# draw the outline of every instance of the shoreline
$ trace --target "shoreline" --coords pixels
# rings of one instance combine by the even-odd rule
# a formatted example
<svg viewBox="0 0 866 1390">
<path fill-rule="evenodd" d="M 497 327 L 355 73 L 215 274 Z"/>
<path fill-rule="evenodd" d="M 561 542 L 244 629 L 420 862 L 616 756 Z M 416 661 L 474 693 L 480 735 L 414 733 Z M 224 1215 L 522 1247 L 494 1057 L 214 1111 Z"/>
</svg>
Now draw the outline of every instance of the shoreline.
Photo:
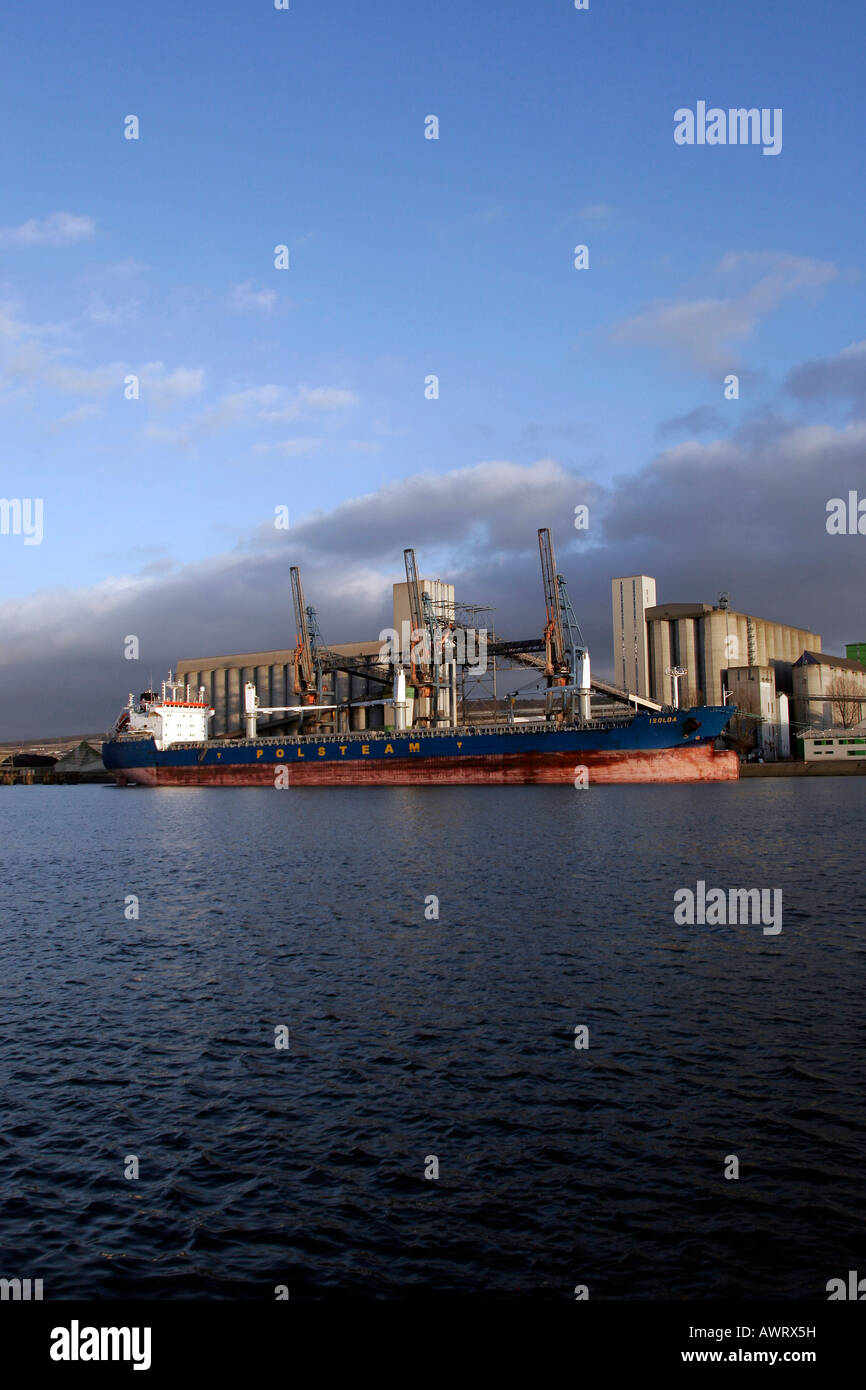
<svg viewBox="0 0 866 1390">
<path fill-rule="evenodd" d="M 821 763 L 813 762 L 782 762 L 758 764 L 740 764 L 740 779 L 767 777 L 813 777 L 862 775 L 866 774 L 866 759 L 849 763 L 836 760 Z"/>
</svg>

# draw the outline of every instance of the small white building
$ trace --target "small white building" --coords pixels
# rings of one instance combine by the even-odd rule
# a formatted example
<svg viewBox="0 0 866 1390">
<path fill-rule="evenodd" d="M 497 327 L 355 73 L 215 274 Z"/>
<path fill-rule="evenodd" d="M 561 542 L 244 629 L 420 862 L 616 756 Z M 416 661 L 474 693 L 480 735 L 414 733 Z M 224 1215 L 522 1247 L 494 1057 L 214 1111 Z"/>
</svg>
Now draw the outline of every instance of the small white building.
<svg viewBox="0 0 866 1390">
<path fill-rule="evenodd" d="M 803 736 L 803 755 L 806 762 L 827 760 L 846 761 L 857 758 L 866 758 L 866 720 L 850 727 L 836 727 L 824 729 L 810 729 Z"/>
</svg>

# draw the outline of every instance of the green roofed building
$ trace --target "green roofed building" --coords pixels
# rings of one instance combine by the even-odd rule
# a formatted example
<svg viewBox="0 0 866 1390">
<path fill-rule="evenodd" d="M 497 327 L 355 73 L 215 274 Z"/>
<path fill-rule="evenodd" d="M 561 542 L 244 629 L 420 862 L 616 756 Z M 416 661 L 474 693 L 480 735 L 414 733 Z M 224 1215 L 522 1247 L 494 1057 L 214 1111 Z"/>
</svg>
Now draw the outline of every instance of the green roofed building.
<svg viewBox="0 0 866 1390">
<path fill-rule="evenodd" d="M 846 645 L 846 658 L 858 661 L 866 666 L 866 642 L 860 642 L 858 643 L 851 643 Z"/>
</svg>

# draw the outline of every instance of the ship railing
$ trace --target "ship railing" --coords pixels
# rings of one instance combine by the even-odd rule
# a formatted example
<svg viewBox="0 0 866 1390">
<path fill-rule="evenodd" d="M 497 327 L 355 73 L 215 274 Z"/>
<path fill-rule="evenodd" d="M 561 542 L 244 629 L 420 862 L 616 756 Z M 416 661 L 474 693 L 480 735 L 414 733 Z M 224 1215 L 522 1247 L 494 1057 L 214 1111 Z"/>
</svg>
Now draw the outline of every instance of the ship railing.
<svg viewBox="0 0 866 1390">
<path fill-rule="evenodd" d="M 585 732 L 629 727 L 634 720 L 632 716 L 620 719 L 587 721 L 583 723 L 557 725 L 549 721 L 541 720 L 536 723 L 516 726 L 505 724 L 458 726 L 427 729 L 373 729 L 336 734 L 267 736 L 253 738 L 213 739 L 172 743 L 170 747 L 177 749 L 201 748 L 204 743 L 224 747 L 302 745 L 309 746 L 336 745 L 354 742 L 386 741 L 390 739 L 410 739 L 414 742 L 445 737 L 467 738 L 493 735 L 513 736 L 551 732 Z"/>
</svg>

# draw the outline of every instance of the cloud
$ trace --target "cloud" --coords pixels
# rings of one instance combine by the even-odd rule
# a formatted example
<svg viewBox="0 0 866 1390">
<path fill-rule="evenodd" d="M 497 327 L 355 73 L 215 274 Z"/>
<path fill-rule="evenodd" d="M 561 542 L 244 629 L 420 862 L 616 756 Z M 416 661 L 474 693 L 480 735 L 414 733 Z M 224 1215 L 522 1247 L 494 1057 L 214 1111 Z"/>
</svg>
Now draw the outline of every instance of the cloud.
<svg viewBox="0 0 866 1390">
<path fill-rule="evenodd" d="M 768 583 L 790 585 L 791 553 L 796 553 L 801 571 L 819 570 L 827 552 L 825 499 L 846 491 L 862 468 L 866 449 L 866 423 L 840 430 L 825 424 L 801 426 L 779 421 L 751 438 L 747 429 L 726 440 L 688 441 L 665 450 L 637 473 L 618 479 L 605 512 L 605 535 L 608 543 L 651 541 L 656 548 L 666 535 L 672 551 L 686 555 L 698 571 L 710 556 L 728 572 L 768 575 Z"/>
<path fill-rule="evenodd" d="M 6 376 L 63 393 L 99 397 L 122 389 L 125 376 L 133 372 L 140 377 L 142 396 L 146 394 L 154 404 L 161 407 L 201 393 L 204 385 L 203 369 L 182 367 L 167 372 L 164 363 L 157 361 L 133 367 L 124 362 L 117 361 L 90 368 L 74 366 L 62 360 L 67 350 L 46 350 L 34 342 L 24 343 L 6 365 Z"/>
<path fill-rule="evenodd" d="M 553 516 L 566 517 L 573 530 L 574 505 L 581 502 L 594 502 L 604 494 L 599 485 L 577 477 L 551 458 L 526 466 L 507 461 L 490 461 L 440 474 L 420 474 L 390 482 L 374 493 L 351 499 L 324 516 L 314 516 L 296 526 L 292 535 L 315 553 L 331 551 L 348 560 L 377 564 L 395 553 L 395 537 L 407 537 L 398 548 L 412 544 L 431 549 L 454 565 L 466 551 L 505 556 L 514 550 L 537 546 L 536 530 Z"/>
<path fill-rule="evenodd" d="M 322 439 L 312 438 L 295 438 L 269 443 L 258 443 L 253 446 L 253 452 L 259 454 L 277 453 L 286 456 L 292 456 L 308 454 L 317 451 L 323 443 Z"/>
<path fill-rule="evenodd" d="M 90 420 L 101 416 L 102 412 L 95 404 L 90 403 L 82 405 L 53 422 L 49 427 L 52 434 L 86 423 Z"/>
<path fill-rule="evenodd" d="M 464 576 L 462 596 L 497 602 L 501 580 L 507 605 L 517 587 L 526 601 L 516 620 L 521 627 L 532 618 L 531 632 L 544 623 L 535 526 L 558 519 L 567 539 L 576 500 L 598 494 L 550 459 L 527 467 L 505 462 L 483 463 L 442 476 L 417 475 L 303 520 L 288 532 L 276 531 L 271 518 L 239 549 L 166 574 L 113 575 L 94 587 L 40 593 L 0 605 L 0 710 L 4 719 L 0 737 L 26 737 L 51 730 L 91 732 L 109 725 L 129 689 L 182 657 L 269 648 L 290 641 L 291 612 L 274 611 L 274 593 L 286 593 L 289 564 L 301 564 L 309 600 L 316 605 L 327 641 L 373 640 L 390 623 L 391 583 L 404 579 L 402 547 L 415 544 L 424 575 Z M 142 641 L 140 665 L 123 660 L 123 638 L 132 633 Z M 65 669 L 63 707 L 55 700 L 57 662 Z"/>
<path fill-rule="evenodd" d="M 267 424 L 292 422 L 305 415 L 341 411 L 358 400 L 353 392 L 339 388 L 300 388 L 291 399 L 287 389 L 279 384 L 270 383 L 224 394 L 213 406 L 203 410 L 186 424 L 172 429 L 152 424 L 145 429 L 148 436 L 182 448 L 190 447 L 200 439 L 211 437 L 219 432 L 256 421 Z M 280 447 L 264 443 L 261 452 Z"/>
<path fill-rule="evenodd" d="M 838 270 L 832 264 L 776 253 L 730 253 L 725 255 L 716 267 L 717 274 L 753 280 L 748 287 L 727 297 L 674 302 L 658 302 L 643 312 L 614 326 L 611 335 L 614 342 L 662 348 L 697 370 L 715 373 L 739 366 L 733 344 L 749 338 L 760 321 L 793 295 L 819 292 L 838 275 Z"/>
<path fill-rule="evenodd" d="M 831 359 L 811 361 L 802 364 L 790 372 L 784 384 L 785 390 L 805 404 L 823 403 L 838 400 L 847 404 L 854 416 L 866 416 L 866 340 L 850 346 Z"/>
<path fill-rule="evenodd" d="M 198 368 L 178 367 L 169 372 L 161 360 L 145 364 L 137 369 L 142 391 L 157 407 L 165 407 L 200 395 L 204 389 L 205 379 L 204 369 Z"/>
<path fill-rule="evenodd" d="M 267 384 L 262 386 L 249 388 L 224 395 L 214 407 L 202 415 L 197 423 L 199 429 L 207 433 L 213 432 L 235 424 L 256 410 L 262 412 L 263 408 L 279 400 L 283 393 L 283 388 L 274 384 Z M 271 418 L 262 413 L 261 418 Z"/>
<path fill-rule="evenodd" d="M 838 269 L 834 264 L 782 253 L 766 252 L 727 252 L 716 269 L 721 273 L 727 274 L 743 270 L 748 271 L 758 269 L 764 272 L 759 285 L 760 293 L 772 307 L 788 294 L 807 288 L 820 289 L 838 277 Z"/>
<path fill-rule="evenodd" d="M 96 227 L 94 220 L 88 216 L 59 212 L 50 215 L 41 220 L 32 219 L 15 228 L 0 229 L 0 245 L 15 247 L 50 246 L 57 248 L 74 244 L 92 238 Z"/>
<path fill-rule="evenodd" d="M 124 375 L 128 370 L 127 365 L 119 361 L 91 368 L 76 367 L 62 361 L 60 352 L 48 352 L 36 343 L 24 343 L 18 352 L 6 363 L 6 375 L 13 379 L 19 379 L 35 386 L 44 386 L 63 393 L 83 395 L 105 395 L 113 389 L 121 389 Z"/>
<path fill-rule="evenodd" d="M 236 286 L 232 292 L 231 301 L 234 308 L 239 311 L 256 310 L 270 313 L 275 306 L 277 299 L 276 291 L 271 289 L 257 291 L 253 289 L 252 282 L 247 281 Z"/>
<path fill-rule="evenodd" d="M 0 304 L 0 338 L 11 340 L 32 336 L 38 331 L 34 325 L 28 324 L 20 320 L 16 316 L 17 310 L 15 305 L 7 302 Z"/>
<path fill-rule="evenodd" d="M 224 394 L 215 404 L 201 411 L 184 425 L 168 427 L 151 423 L 145 429 L 146 436 L 180 448 L 189 448 L 199 440 L 211 437 L 225 430 L 234 428 L 254 418 L 261 419 L 268 418 L 262 408 L 281 400 L 285 389 L 273 383 Z"/>
<path fill-rule="evenodd" d="M 767 414 L 723 438 L 692 439 L 661 450 L 642 467 L 603 486 L 547 457 L 528 465 L 495 459 L 441 474 L 416 473 L 296 521 L 288 532 L 276 530 L 270 517 L 240 546 L 200 564 L 111 577 L 93 588 L 57 590 L 0 603 L 0 687 L 1 737 L 95 730 L 108 724 L 130 687 L 176 662 L 289 644 L 290 612 L 274 608 L 273 594 L 286 593 L 289 564 L 301 565 L 308 599 L 316 606 L 326 642 L 374 639 L 390 621 L 391 584 L 403 578 L 402 548 L 415 546 L 422 575 L 450 580 L 463 601 L 493 605 L 497 633 L 517 638 L 540 634 L 544 619 L 536 530 L 552 527 L 557 555 L 599 676 L 611 671 L 610 579 L 643 572 L 655 576 L 661 602 L 712 601 L 726 589 L 736 609 L 819 632 L 829 652 L 862 636 L 862 570 L 857 537 L 830 537 L 826 530 L 826 502 L 859 487 L 866 459 L 866 421 L 804 424 Z M 122 638 L 133 632 L 142 640 L 140 667 L 122 660 Z M 589 532 L 574 531 L 574 507 L 589 506 Z M 244 410 L 260 410 L 260 397 L 236 392 Z M 60 708 L 55 694 L 58 663 L 64 671 L 64 702 Z M 793 565 L 809 582 L 792 583 Z"/>
<path fill-rule="evenodd" d="M 721 413 L 715 406 L 703 405 L 684 415 L 670 418 L 657 425 L 656 435 L 661 438 L 677 433 L 702 434 L 713 432 L 724 432 L 725 422 Z"/>
<path fill-rule="evenodd" d="M 314 388 L 300 387 L 292 401 L 279 409 L 263 414 L 262 418 L 269 422 L 283 422 L 296 419 L 305 414 L 319 412 L 325 413 L 342 411 L 358 404 L 359 398 L 353 391 L 334 387 L 320 387 Z"/>
<path fill-rule="evenodd" d="M 302 388 L 299 394 L 299 403 L 302 409 L 326 411 L 345 409 L 358 403 L 358 397 L 353 391 L 337 388 L 320 387 L 311 389 Z"/>
<path fill-rule="evenodd" d="M 613 211 L 612 207 L 604 203 L 588 204 L 579 210 L 579 218 L 584 221 L 597 222 L 602 222 L 607 220 Z"/>
<path fill-rule="evenodd" d="M 141 274 L 149 269 L 148 265 L 130 257 L 120 261 L 101 264 L 93 267 L 88 271 L 87 278 L 91 280 L 108 280 L 129 278 Z"/>
<path fill-rule="evenodd" d="M 530 447 L 538 450 L 551 448 L 551 441 L 559 441 L 561 445 L 579 442 L 586 443 L 595 437 L 595 432 L 584 424 L 578 425 L 573 422 L 546 422 L 530 421 L 524 427 L 521 433 L 521 439 Z"/>
<path fill-rule="evenodd" d="M 99 326 L 116 326 L 127 321 L 133 317 L 141 301 L 135 300 L 129 300 L 111 307 L 107 304 L 102 295 L 95 291 L 90 294 L 85 314 L 89 321 Z"/>
</svg>

